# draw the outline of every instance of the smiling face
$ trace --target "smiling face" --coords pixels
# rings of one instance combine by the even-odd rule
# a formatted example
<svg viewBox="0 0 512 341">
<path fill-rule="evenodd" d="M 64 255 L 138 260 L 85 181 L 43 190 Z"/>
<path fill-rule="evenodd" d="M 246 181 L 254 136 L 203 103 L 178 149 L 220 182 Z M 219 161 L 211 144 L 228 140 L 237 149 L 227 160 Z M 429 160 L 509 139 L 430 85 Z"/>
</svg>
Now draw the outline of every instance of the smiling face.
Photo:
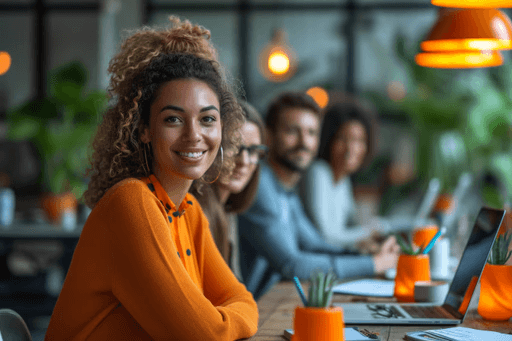
<svg viewBox="0 0 512 341">
<path fill-rule="evenodd" d="M 271 137 L 271 157 L 278 163 L 295 172 L 300 172 L 305 170 L 310 164 L 317 153 L 319 142 L 320 119 L 313 111 L 302 108 L 287 108 L 281 113 L 275 128 Z"/>
<path fill-rule="evenodd" d="M 150 113 L 149 126 L 144 129 L 140 139 L 144 143 L 151 142 L 153 153 L 153 170 L 158 179 L 169 178 L 178 178 L 192 180 L 200 178 L 212 164 L 216 157 L 222 140 L 222 130 L 219 99 L 215 92 L 204 82 L 193 79 L 181 79 L 167 82 L 161 86 L 157 95 L 150 107 Z"/>
<path fill-rule="evenodd" d="M 257 167 L 257 163 L 252 162 L 251 158 L 247 149 L 238 154 L 235 159 L 235 167 L 231 176 L 227 179 L 222 179 L 219 183 L 219 187 L 227 190 L 233 194 L 237 194 L 243 191 L 252 177 Z M 242 145 L 246 147 L 258 146 L 262 144 L 261 135 L 258 126 L 251 122 L 247 121 L 241 129 L 242 141 Z"/>
<path fill-rule="evenodd" d="M 356 172 L 361 166 L 366 156 L 368 145 L 368 138 L 366 130 L 363 124 L 359 121 L 353 120 L 342 125 L 337 132 L 331 144 L 331 164 L 335 173 L 347 175 Z"/>
</svg>

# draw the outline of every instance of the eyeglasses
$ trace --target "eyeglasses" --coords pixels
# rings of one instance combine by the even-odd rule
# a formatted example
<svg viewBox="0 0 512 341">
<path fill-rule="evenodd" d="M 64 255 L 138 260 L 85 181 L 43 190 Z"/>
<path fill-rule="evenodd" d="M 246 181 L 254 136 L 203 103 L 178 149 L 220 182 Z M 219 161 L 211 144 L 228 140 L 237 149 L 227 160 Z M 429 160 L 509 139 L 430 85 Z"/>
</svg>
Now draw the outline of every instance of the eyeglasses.
<svg viewBox="0 0 512 341">
<path fill-rule="evenodd" d="M 391 306 L 387 306 L 382 304 L 367 304 L 367 308 L 372 311 L 373 311 L 372 316 L 372 317 L 377 318 L 398 318 L 403 317 L 401 313 L 395 308 Z"/>
<path fill-rule="evenodd" d="M 262 145 L 253 145 L 249 146 L 241 145 L 238 152 L 237 157 L 241 157 L 243 152 L 247 151 L 249 158 L 249 162 L 252 164 L 257 164 L 261 160 L 267 155 L 268 148 L 266 146 Z"/>
</svg>

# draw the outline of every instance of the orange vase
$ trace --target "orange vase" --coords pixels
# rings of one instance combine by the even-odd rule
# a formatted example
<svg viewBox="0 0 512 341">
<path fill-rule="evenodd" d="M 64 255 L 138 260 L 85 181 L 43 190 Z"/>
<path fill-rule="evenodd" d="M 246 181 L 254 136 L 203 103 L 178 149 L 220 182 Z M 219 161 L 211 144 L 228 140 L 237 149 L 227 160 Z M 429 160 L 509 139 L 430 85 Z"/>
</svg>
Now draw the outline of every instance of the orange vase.
<svg viewBox="0 0 512 341">
<path fill-rule="evenodd" d="M 485 320 L 502 321 L 509 320 L 512 316 L 512 266 L 506 265 L 500 265 L 486 264 L 480 280 L 480 294 L 478 308 L 478 312 Z"/>
<path fill-rule="evenodd" d="M 413 242 L 416 246 L 421 247 L 425 247 L 431 240 L 438 231 L 438 227 L 435 225 L 428 225 L 430 226 L 425 226 L 417 228 L 413 231 Z"/>
<path fill-rule="evenodd" d="M 414 302 L 414 285 L 416 281 L 431 281 L 429 259 L 428 254 L 414 255 L 401 254 L 398 261 L 395 282 L 394 296 L 396 297 L 399 302 Z"/>
<path fill-rule="evenodd" d="M 63 211 L 68 210 L 76 210 L 77 206 L 77 201 L 75 197 L 71 192 L 67 192 L 59 195 L 53 194 L 48 193 L 43 196 L 41 200 L 42 207 L 49 221 L 56 224 L 59 223 L 61 216 Z"/>
<path fill-rule="evenodd" d="M 295 310 L 294 321 L 294 334 L 292 337 L 291 341 L 340 341 L 345 340 L 344 335 L 344 328 L 343 311 L 340 307 L 322 308 L 307 307 L 297 306 Z"/>
</svg>

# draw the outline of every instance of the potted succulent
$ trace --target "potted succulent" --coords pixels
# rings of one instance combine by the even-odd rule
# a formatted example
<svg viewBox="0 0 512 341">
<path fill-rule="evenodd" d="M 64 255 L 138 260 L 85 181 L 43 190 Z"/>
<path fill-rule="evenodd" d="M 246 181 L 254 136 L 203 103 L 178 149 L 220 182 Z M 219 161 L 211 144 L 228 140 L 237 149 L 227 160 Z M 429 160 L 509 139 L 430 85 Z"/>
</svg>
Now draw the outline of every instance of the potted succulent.
<svg viewBox="0 0 512 341">
<path fill-rule="evenodd" d="M 42 164 L 42 169 L 39 179 L 40 186 L 43 192 L 42 205 L 50 221 L 57 222 L 61 220 L 61 211 L 76 212 L 77 198 L 81 198 L 86 188 L 85 173 L 88 160 L 88 147 L 101 113 L 105 109 L 107 102 L 107 94 L 103 91 L 86 91 L 87 77 L 87 71 L 83 64 L 75 61 L 64 65 L 51 72 L 49 77 L 48 88 L 48 95 L 43 98 L 34 99 L 8 111 L 7 119 L 8 129 L 7 138 L 14 140 L 27 140 L 35 146 Z"/>
<path fill-rule="evenodd" d="M 414 297 L 415 281 L 431 281 L 430 271 L 429 254 L 423 254 L 423 251 L 426 245 L 419 247 L 415 246 L 414 243 L 404 240 L 400 234 L 396 234 L 396 239 L 401 249 L 401 253 L 398 260 L 395 281 L 394 296 L 401 302 L 414 302 Z"/>
<path fill-rule="evenodd" d="M 512 238 L 512 229 L 504 233 L 497 236 L 482 274 L 480 281 L 481 286 L 478 307 L 478 312 L 484 319 L 498 321 L 507 320 L 512 317 L 512 265 L 506 265 L 512 254 L 510 249 Z"/>
<path fill-rule="evenodd" d="M 333 292 L 333 287 L 336 283 L 336 276 L 331 270 L 328 273 L 316 272 L 312 274 L 308 291 L 308 295 L 305 306 L 297 306 L 295 310 L 294 319 L 294 334 L 291 341 L 307 341 L 311 340 L 322 341 L 333 341 L 344 340 L 344 331 L 343 312 L 340 307 L 331 307 Z"/>
</svg>

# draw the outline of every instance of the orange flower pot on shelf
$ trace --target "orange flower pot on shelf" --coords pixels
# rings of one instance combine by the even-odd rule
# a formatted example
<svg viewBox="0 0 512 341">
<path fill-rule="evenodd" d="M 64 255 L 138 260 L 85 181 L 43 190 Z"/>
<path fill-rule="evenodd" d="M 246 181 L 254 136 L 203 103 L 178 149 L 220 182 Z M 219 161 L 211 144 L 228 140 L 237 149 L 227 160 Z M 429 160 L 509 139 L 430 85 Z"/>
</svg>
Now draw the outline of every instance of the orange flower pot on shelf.
<svg viewBox="0 0 512 341">
<path fill-rule="evenodd" d="M 508 265 L 500 265 L 486 264 L 480 279 L 480 294 L 477 312 L 486 320 L 499 321 L 504 321 L 510 319 L 512 316 L 512 266 Z"/>
<path fill-rule="evenodd" d="M 438 231 L 438 227 L 435 225 L 431 225 L 427 226 L 419 227 L 413 230 L 413 243 L 418 247 L 425 247 L 431 240 Z"/>
<path fill-rule="evenodd" d="M 61 194 L 52 194 L 50 193 L 44 194 L 41 200 L 42 207 L 48 219 L 52 223 L 57 224 L 60 222 L 63 211 L 69 210 L 76 211 L 77 205 L 77 201 L 75 197 L 72 193 L 68 192 Z"/>
<path fill-rule="evenodd" d="M 451 210 L 453 201 L 452 195 L 444 193 L 439 195 L 434 206 L 433 212 L 438 212 L 447 213 Z"/>
<path fill-rule="evenodd" d="M 398 261 L 395 282 L 394 296 L 396 297 L 399 302 L 414 302 L 414 285 L 416 281 L 431 281 L 429 258 L 428 254 L 413 255 L 401 254 Z"/>
<path fill-rule="evenodd" d="M 340 341 L 345 340 L 344 335 L 344 328 L 343 311 L 340 307 L 322 308 L 297 306 L 295 310 L 294 319 L 294 334 L 291 339 L 293 341 Z"/>
</svg>

